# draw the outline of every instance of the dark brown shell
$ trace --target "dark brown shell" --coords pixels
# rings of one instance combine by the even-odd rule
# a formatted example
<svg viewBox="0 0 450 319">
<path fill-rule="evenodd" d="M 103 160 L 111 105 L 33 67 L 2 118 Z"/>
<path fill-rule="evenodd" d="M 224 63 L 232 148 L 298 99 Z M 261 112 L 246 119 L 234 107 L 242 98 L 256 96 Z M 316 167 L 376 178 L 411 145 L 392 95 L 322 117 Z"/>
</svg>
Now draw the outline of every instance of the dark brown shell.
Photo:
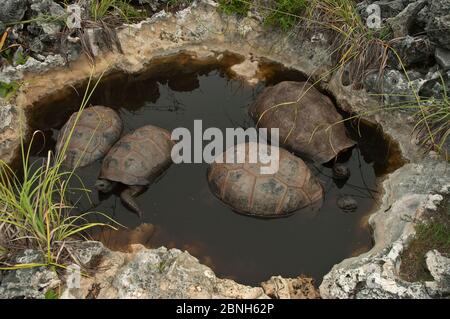
<svg viewBox="0 0 450 319">
<path fill-rule="evenodd" d="M 246 162 L 241 164 L 235 163 L 221 163 L 217 160 L 210 165 L 208 172 L 208 182 L 213 193 L 236 212 L 261 217 L 281 217 L 289 215 L 298 210 L 312 205 L 316 208 L 321 205 L 323 196 L 323 189 L 321 185 L 302 160 L 283 149 L 279 148 L 279 170 L 273 174 L 261 174 L 260 168 L 267 164 L 255 163 L 249 163 L 249 144 L 241 144 L 227 150 L 225 157 L 231 151 L 235 151 L 239 147 L 245 146 Z M 222 154 L 217 158 L 223 158 Z"/>
<path fill-rule="evenodd" d="M 306 82 L 294 82 L 286 81 L 265 89 L 250 107 L 249 112 L 255 123 L 264 128 L 280 128 L 280 145 L 284 146 L 298 154 L 309 158 L 320 163 L 328 162 L 344 150 L 353 146 L 356 143 L 347 137 L 342 117 L 338 112 L 330 99 Z"/>
<path fill-rule="evenodd" d="M 151 183 L 172 164 L 171 155 L 171 150 L 173 146 L 173 142 L 170 137 L 170 133 L 166 130 L 152 125 L 148 125 L 137 129 L 135 131 L 124 136 L 113 146 L 104 159 L 101 170 L 100 178 L 118 182 L 128 185 L 147 185 Z"/>
<path fill-rule="evenodd" d="M 84 109 L 79 117 L 67 146 L 65 154 L 64 165 L 70 168 L 74 168 L 78 162 L 78 167 L 82 167 L 88 165 L 97 160 L 105 156 L 115 142 L 119 139 L 122 132 L 123 126 L 122 122 L 119 116 L 113 109 L 103 106 L 95 106 Z M 56 149 L 57 155 L 61 151 L 78 115 L 78 111 L 70 116 L 70 118 L 60 131 L 58 137 Z"/>
</svg>

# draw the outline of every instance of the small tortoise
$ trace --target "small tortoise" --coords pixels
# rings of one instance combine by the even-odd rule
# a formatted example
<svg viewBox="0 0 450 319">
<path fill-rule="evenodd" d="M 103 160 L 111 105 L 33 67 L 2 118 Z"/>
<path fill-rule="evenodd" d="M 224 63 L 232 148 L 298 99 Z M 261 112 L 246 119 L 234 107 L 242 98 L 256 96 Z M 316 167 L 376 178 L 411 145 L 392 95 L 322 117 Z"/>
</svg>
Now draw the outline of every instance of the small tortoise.
<svg viewBox="0 0 450 319">
<path fill-rule="evenodd" d="M 316 207 L 322 204 L 323 189 L 320 183 L 312 174 L 310 170 L 302 160 L 285 150 L 279 148 L 278 170 L 272 174 L 261 174 L 261 167 L 268 166 L 259 160 L 255 163 L 250 163 L 249 158 L 253 158 L 248 154 L 257 153 L 256 147 L 257 143 L 246 143 L 230 148 L 225 152 L 225 160 L 223 154 L 218 156 L 208 169 L 208 181 L 211 189 L 215 196 L 231 207 L 235 212 L 257 217 L 268 218 L 288 216 L 298 210 L 309 206 Z M 245 152 L 246 157 L 244 163 L 227 163 L 227 159 L 232 152 Z"/>
<path fill-rule="evenodd" d="M 249 114 L 257 125 L 264 128 L 279 128 L 279 138 L 282 145 L 300 155 L 305 156 L 319 163 L 325 163 L 336 157 L 341 152 L 353 146 L 356 143 L 347 137 L 342 117 L 337 111 L 330 98 L 320 92 L 313 86 L 306 82 L 296 82 L 286 81 L 265 89 L 249 108 Z"/>
<path fill-rule="evenodd" d="M 79 112 L 74 113 L 60 131 L 58 136 L 56 150 L 57 155 L 64 150 L 67 140 L 73 127 L 72 135 L 67 143 L 67 147 L 65 150 L 65 157 L 63 164 L 71 169 L 86 166 L 105 156 L 112 146 L 120 137 L 123 127 L 122 122 L 119 116 L 113 109 L 103 106 L 93 106 L 83 110 L 79 116 L 75 126 L 74 125 Z"/>
<path fill-rule="evenodd" d="M 126 205 L 142 219 L 143 213 L 133 198 L 137 196 L 145 190 L 147 186 L 153 183 L 172 163 L 171 156 L 171 152 L 173 145 L 170 134 L 167 130 L 152 125 L 148 125 L 137 129 L 133 132 L 128 134 L 123 137 L 113 146 L 104 159 L 99 177 L 95 185 L 98 190 L 104 193 L 110 192 L 115 186 L 118 183 L 128 186 L 120 193 L 120 197 L 124 204 Z"/>
</svg>

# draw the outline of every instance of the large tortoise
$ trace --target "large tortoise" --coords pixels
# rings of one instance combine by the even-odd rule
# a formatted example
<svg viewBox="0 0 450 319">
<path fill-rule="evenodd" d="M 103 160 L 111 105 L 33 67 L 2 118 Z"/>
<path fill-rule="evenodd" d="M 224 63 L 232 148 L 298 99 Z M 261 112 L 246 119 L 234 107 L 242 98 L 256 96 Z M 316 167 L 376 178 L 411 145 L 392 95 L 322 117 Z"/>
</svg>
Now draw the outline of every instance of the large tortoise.
<svg viewBox="0 0 450 319">
<path fill-rule="evenodd" d="M 309 206 L 316 209 L 321 206 L 323 195 L 323 189 L 320 183 L 302 160 L 283 149 L 279 148 L 279 170 L 272 174 L 261 174 L 261 167 L 266 165 L 259 160 L 255 163 L 250 163 L 249 154 L 257 152 L 256 147 L 257 143 L 245 143 L 229 148 L 225 153 L 218 156 L 208 169 L 208 181 L 211 189 L 215 196 L 231 207 L 236 212 L 257 217 L 268 218 L 289 216 L 296 211 Z M 231 152 L 245 152 L 246 158 L 244 163 L 227 163 L 226 158 L 230 157 Z"/>
<path fill-rule="evenodd" d="M 151 125 L 146 125 L 124 136 L 113 146 L 104 159 L 102 165 L 100 174 L 95 185 L 98 190 L 104 193 L 112 191 L 116 184 L 120 183 L 127 186 L 120 194 L 121 201 L 140 217 L 143 218 L 143 213 L 139 206 L 135 201 L 134 198 L 144 191 L 148 185 L 152 184 L 172 163 L 171 156 L 171 152 L 173 145 L 170 134 L 167 130 Z"/>
<path fill-rule="evenodd" d="M 77 112 L 73 114 L 60 131 L 57 139 L 56 152 L 58 154 L 63 151 L 65 156 L 63 164 L 71 169 L 86 166 L 99 159 L 105 156 L 115 142 L 119 139 L 122 132 L 123 126 L 122 122 L 119 116 L 113 109 L 103 106 L 94 106 L 82 110 L 81 113 Z"/>
<path fill-rule="evenodd" d="M 297 153 L 320 163 L 328 162 L 341 152 L 353 146 L 356 143 L 347 137 L 345 127 L 342 122 L 343 118 L 337 111 L 330 98 L 320 92 L 307 82 L 296 82 L 286 81 L 265 89 L 249 108 L 249 114 L 257 125 L 264 128 L 279 128 L 280 144 Z"/>
</svg>

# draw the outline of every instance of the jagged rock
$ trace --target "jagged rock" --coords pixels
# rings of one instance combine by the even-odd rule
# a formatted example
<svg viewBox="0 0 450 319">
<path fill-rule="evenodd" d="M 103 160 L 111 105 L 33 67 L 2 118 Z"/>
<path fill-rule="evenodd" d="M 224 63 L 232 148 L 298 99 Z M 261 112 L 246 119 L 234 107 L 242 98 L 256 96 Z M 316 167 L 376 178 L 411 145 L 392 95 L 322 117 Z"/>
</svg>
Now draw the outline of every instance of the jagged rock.
<svg viewBox="0 0 450 319">
<path fill-rule="evenodd" d="M 395 37 L 404 37 L 408 35 L 417 15 L 425 6 L 427 4 L 427 0 L 420 0 L 415 2 L 410 3 L 404 10 L 394 17 L 388 19 L 387 22 L 391 27 L 393 31 Z"/>
<path fill-rule="evenodd" d="M 54 289 L 60 285 L 61 283 L 55 271 L 50 269 L 49 267 L 33 267 L 11 271 L 6 271 L 3 273 L 3 277 L 0 283 L 0 299 L 41 299 L 45 298 L 45 293 L 50 289 Z M 16 258 L 15 262 L 19 264 L 43 263 L 43 257 L 41 253 L 33 250 L 26 250 Z"/>
<path fill-rule="evenodd" d="M 428 22 L 426 28 L 427 33 L 431 40 L 435 42 L 437 45 L 449 50 L 450 50 L 450 32 L 447 30 L 450 30 L 450 0 L 433 0 L 429 2 L 429 7 Z"/>
<path fill-rule="evenodd" d="M 446 162 L 437 162 L 432 159 L 425 159 L 422 164 L 408 164 L 391 174 L 383 183 L 385 194 L 380 207 L 376 213 L 370 217 L 369 222 L 373 230 L 375 246 L 368 252 L 360 256 L 347 259 L 336 265 L 324 278 L 320 287 L 321 298 L 433 298 L 440 297 L 449 287 L 439 286 L 436 281 L 428 283 L 420 282 L 406 282 L 399 277 L 398 271 L 401 261 L 401 254 L 415 234 L 415 221 L 430 213 L 427 209 L 430 202 L 436 203 L 438 198 L 442 199 L 449 194 L 449 188 L 450 172 L 446 172 Z M 431 285 L 437 289 L 431 290 Z M 446 268 L 449 273 L 450 268 Z"/>
<path fill-rule="evenodd" d="M 426 284 L 428 289 L 434 293 L 442 296 L 446 296 L 450 295 L 450 258 L 443 256 L 440 252 L 436 250 L 431 250 L 426 255 L 426 265 L 434 280 L 434 282 L 427 282 Z"/>
<path fill-rule="evenodd" d="M 261 283 L 261 285 L 267 295 L 272 298 L 279 299 L 319 299 L 320 297 L 319 291 L 315 288 L 314 279 L 301 276 L 294 278 L 284 278 L 280 276 L 272 276 L 268 281 Z"/>
<path fill-rule="evenodd" d="M 440 65 L 443 70 L 449 70 L 450 68 L 450 50 L 448 50 L 441 48 L 436 48 L 435 52 L 435 56 L 436 62 Z"/>
<path fill-rule="evenodd" d="M 130 253 L 113 252 L 105 248 L 99 243 L 82 243 L 76 248 L 89 260 L 97 260 L 101 256 L 101 260 L 94 275 L 88 278 L 81 278 L 80 288 L 72 288 L 64 287 L 61 298 L 132 298 L 142 299 L 155 298 L 268 298 L 260 287 L 254 288 L 238 284 L 230 280 L 217 278 L 211 269 L 199 263 L 199 261 L 188 253 L 175 249 L 168 249 L 164 247 L 156 249 L 147 249 L 140 245 L 133 245 Z M 84 252 L 85 244 L 89 248 Z M 95 295 L 91 292 L 95 291 Z"/>
<path fill-rule="evenodd" d="M 427 80 L 422 86 L 419 92 L 419 95 L 425 97 L 434 97 L 440 99 L 443 97 L 445 92 L 448 94 L 450 91 L 450 70 L 444 72 L 437 72 L 432 75 L 431 79 Z"/>
<path fill-rule="evenodd" d="M 62 6 L 58 4 L 51 0 L 31 0 L 31 4 L 30 7 L 33 17 L 45 16 L 47 17 L 46 21 L 41 21 L 38 19 L 29 26 L 28 27 L 29 32 L 40 37 L 40 40 L 45 42 L 54 41 L 56 36 L 62 29 L 65 24 L 65 20 L 66 12 Z M 50 17 L 53 21 L 48 21 Z"/>
<path fill-rule="evenodd" d="M 357 3 L 356 8 L 358 12 L 363 18 L 365 21 L 368 16 L 367 10 L 366 12 L 367 7 L 371 4 L 376 4 L 380 6 L 381 15 L 381 19 L 384 20 L 395 16 L 399 14 L 406 7 L 403 0 L 398 0 L 388 1 L 384 0 L 382 1 L 367 0 Z"/>
<path fill-rule="evenodd" d="M 5 161 L 9 163 L 15 158 L 20 146 L 19 147 L 21 138 L 19 127 L 18 127 L 20 122 L 19 115 L 19 111 L 15 105 L 7 104 L 3 104 L 0 97 L 0 158 Z"/>
<path fill-rule="evenodd" d="M 0 22 L 3 22 L 4 24 L 17 22 L 21 21 L 24 16 L 26 10 L 27 0 L 2 0 L 0 14 Z M 0 30 L 1 32 L 1 27 Z"/>
<path fill-rule="evenodd" d="M 382 95 L 386 104 L 406 103 L 411 101 L 415 101 L 415 96 L 412 94 L 411 85 L 418 91 L 425 81 L 425 80 L 421 78 L 409 82 L 404 73 L 400 71 L 391 69 L 388 69 L 383 72 L 381 80 L 378 72 L 371 73 L 364 79 L 365 88 L 370 92 Z"/>
<path fill-rule="evenodd" d="M 400 57 L 401 63 L 395 55 L 391 53 L 390 60 L 390 64 L 396 68 L 401 71 L 403 70 L 402 65 L 406 68 L 413 66 L 415 64 L 425 64 L 429 63 L 432 56 L 434 52 L 434 47 L 426 36 L 415 37 L 407 36 L 393 42 L 392 47 Z"/>
</svg>

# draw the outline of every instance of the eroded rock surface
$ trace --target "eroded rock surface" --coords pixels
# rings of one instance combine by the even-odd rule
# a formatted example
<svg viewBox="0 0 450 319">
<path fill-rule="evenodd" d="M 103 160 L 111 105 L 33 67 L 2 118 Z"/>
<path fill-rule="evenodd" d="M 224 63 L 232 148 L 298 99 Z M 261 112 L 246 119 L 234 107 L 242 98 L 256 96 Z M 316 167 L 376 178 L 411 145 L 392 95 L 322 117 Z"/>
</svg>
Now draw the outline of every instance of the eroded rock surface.
<svg viewBox="0 0 450 319">
<path fill-rule="evenodd" d="M 382 183 L 385 191 L 380 209 L 375 214 L 371 216 L 369 222 L 374 231 L 375 245 L 371 251 L 355 258 L 347 259 L 335 266 L 324 278 L 320 288 L 321 298 L 439 298 L 447 295 L 449 287 L 445 280 L 440 279 L 446 277 L 442 273 L 450 274 L 450 268 L 443 271 L 441 266 L 431 266 L 433 265 L 445 265 L 445 261 L 436 261 L 436 255 L 430 255 L 429 267 L 431 272 L 436 269 L 437 274 L 434 282 L 418 282 L 410 283 L 401 279 L 399 275 L 399 268 L 401 261 L 401 254 L 415 234 L 415 225 L 414 220 L 420 220 L 426 214 L 431 214 L 436 210 L 438 205 L 450 191 L 450 174 L 446 168 L 446 164 L 435 162 L 431 158 L 421 164 L 407 164 L 392 174 Z"/>
<path fill-rule="evenodd" d="M 107 249 L 99 242 L 82 243 L 74 252 L 75 255 L 82 253 L 85 260 L 100 260 L 95 268 L 95 272 L 92 277 L 81 278 L 81 288 L 75 288 L 63 287 L 61 298 L 124 298 L 128 299 L 169 298 L 268 298 L 260 287 L 250 287 L 238 284 L 231 280 L 217 278 L 210 268 L 202 264 L 187 252 L 183 252 L 177 249 L 168 249 L 164 247 L 156 249 L 147 249 L 140 245 L 133 245 L 130 253 L 114 252 Z M 89 249 L 82 248 L 87 244 Z"/>
</svg>

